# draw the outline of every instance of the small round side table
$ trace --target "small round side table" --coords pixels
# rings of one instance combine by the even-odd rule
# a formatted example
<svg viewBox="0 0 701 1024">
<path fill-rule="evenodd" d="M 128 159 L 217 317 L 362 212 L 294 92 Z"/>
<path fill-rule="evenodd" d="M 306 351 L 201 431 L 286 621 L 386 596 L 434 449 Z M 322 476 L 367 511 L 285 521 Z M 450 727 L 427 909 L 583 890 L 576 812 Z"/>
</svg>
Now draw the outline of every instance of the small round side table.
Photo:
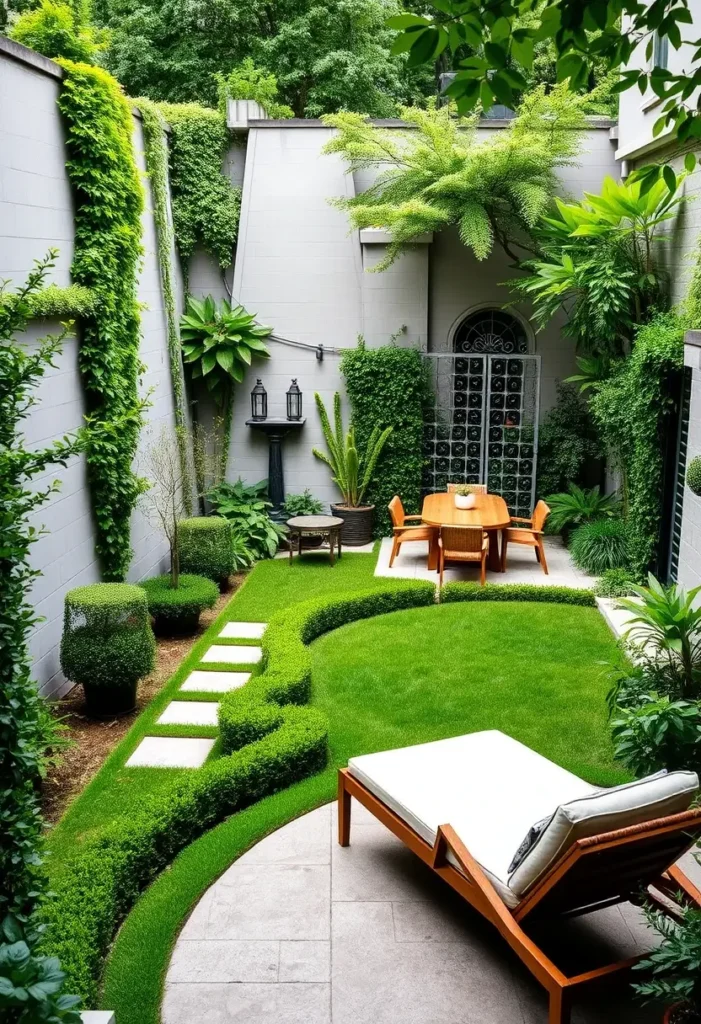
<svg viewBox="0 0 701 1024">
<path fill-rule="evenodd" d="M 341 529 L 344 521 L 339 517 L 319 515 L 309 515 L 290 518 L 286 524 L 290 532 L 288 539 L 290 564 L 292 562 L 294 541 L 297 543 L 297 553 L 301 558 L 302 548 L 302 540 L 304 535 L 320 535 L 329 541 L 329 558 L 332 566 L 335 561 L 334 548 L 337 547 L 338 557 L 342 556 L 341 543 Z"/>
</svg>

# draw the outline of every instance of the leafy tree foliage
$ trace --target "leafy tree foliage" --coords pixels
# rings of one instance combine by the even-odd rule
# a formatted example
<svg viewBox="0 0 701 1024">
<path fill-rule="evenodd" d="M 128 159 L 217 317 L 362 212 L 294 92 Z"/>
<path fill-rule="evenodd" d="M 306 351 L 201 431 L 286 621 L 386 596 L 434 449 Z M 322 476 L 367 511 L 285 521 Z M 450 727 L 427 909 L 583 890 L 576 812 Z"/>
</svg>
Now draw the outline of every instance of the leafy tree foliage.
<svg viewBox="0 0 701 1024">
<path fill-rule="evenodd" d="M 225 113 L 226 109 L 226 102 L 229 98 L 255 101 L 262 105 L 271 118 L 284 119 L 293 117 L 292 109 L 278 100 L 278 83 L 275 75 L 257 67 L 249 56 L 240 64 L 235 66 L 227 76 L 219 73 L 215 76 L 218 84 L 220 110 Z"/>
<path fill-rule="evenodd" d="M 542 86 L 524 98 L 517 117 L 508 129 L 479 142 L 475 119 L 456 118 L 451 107 L 402 108 L 402 118 L 417 130 L 400 132 L 375 127 L 359 114 L 343 113 L 324 117 L 325 122 L 339 130 L 324 151 L 343 155 L 351 169 L 374 168 L 379 172 L 375 183 L 361 195 L 337 200 L 337 205 L 348 212 L 354 227 L 383 227 L 393 235 L 385 258 L 373 269 L 384 270 L 418 234 L 457 225 L 462 240 L 480 260 L 487 258 L 496 241 L 512 259 L 518 259 L 514 246 L 528 244 L 529 235 L 549 205 L 557 187 L 556 168 L 574 162 L 584 121 L 580 105 L 561 87 L 548 94 Z"/>
<path fill-rule="evenodd" d="M 11 38 L 50 58 L 65 58 L 79 62 L 94 63 L 107 44 L 106 32 L 92 28 L 85 16 L 87 12 L 73 4 L 51 0 L 42 0 L 38 8 L 25 10 L 13 24 L 10 33 Z"/>
</svg>

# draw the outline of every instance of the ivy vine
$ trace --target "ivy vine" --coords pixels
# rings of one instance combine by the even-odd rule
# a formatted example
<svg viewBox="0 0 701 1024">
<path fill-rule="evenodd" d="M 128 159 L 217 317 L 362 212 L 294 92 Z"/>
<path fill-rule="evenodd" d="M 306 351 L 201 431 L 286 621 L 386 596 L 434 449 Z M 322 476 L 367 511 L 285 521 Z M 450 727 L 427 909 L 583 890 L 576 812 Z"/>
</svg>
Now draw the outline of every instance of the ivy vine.
<svg viewBox="0 0 701 1024">
<path fill-rule="evenodd" d="M 52 284 L 26 297 L 24 301 L 25 315 L 30 318 L 78 319 L 83 318 L 95 312 L 96 306 L 95 297 L 89 288 L 74 284 L 67 287 L 62 287 Z M 0 313 L 10 312 L 18 301 L 16 296 L 11 294 L 1 294 L 0 299 Z"/>
<path fill-rule="evenodd" d="M 192 517 L 192 479 L 188 447 L 186 403 L 184 373 L 176 307 L 172 257 L 175 239 L 170 212 L 168 169 L 168 148 L 165 135 L 167 124 L 156 104 L 143 98 L 137 101 L 142 121 L 146 167 L 150 181 L 157 243 L 157 251 L 167 328 L 167 340 L 171 380 L 174 399 L 176 433 L 183 486 L 183 497 L 186 515 Z"/>
<path fill-rule="evenodd" d="M 202 245 L 218 262 L 222 268 L 230 265 L 239 222 L 241 195 L 240 189 L 234 187 L 222 171 L 222 165 L 230 143 L 230 136 L 223 113 L 194 104 L 160 104 L 160 109 L 170 127 L 170 177 L 175 237 L 185 272 L 187 264 L 197 245 Z"/>
<path fill-rule="evenodd" d="M 96 548 L 106 580 L 123 580 L 131 560 L 130 519 L 143 485 L 132 469 L 146 403 L 138 396 L 140 321 L 136 287 L 141 254 L 141 221 L 143 194 L 132 142 L 132 110 L 115 79 L 101 68 L 60 59 L 65 74 L 58 102 L 66 127 L 67 171 L 75 197 L 75 247 L 72 271 L 73 281 L 92 290 L 96 309 L 83 320 L 79 365 L 87 402 L 86 458 L 96 525 Z"/>
</svg>

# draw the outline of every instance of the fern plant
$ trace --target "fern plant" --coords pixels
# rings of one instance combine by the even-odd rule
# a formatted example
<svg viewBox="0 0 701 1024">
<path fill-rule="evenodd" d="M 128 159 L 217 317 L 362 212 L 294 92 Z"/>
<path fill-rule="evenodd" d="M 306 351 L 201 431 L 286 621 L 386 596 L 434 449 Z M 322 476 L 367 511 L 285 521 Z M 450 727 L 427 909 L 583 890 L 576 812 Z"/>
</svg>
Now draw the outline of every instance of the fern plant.
<svg viewBox="0 0 701 1024">
<path fill-rule="evenodd" d="M 380 227 L 393 235 L 385 257 L 372 269 L 385 270 L 418 235 L 457 225 L 462 241 L 481 261 L 489 255 L 496 241 L 514 261 L 518 258 L 513 247 L 523 242 L 546 211 L 558 186 L 556 168 L 574 163 L 585 123 L 581 101 L 560 85 L 546 95 L 544 85 L 523 98 L 518 115 L 507 129 L 480 141 L 476 130 L 478 117 L 457 118 L 453 107 L 402 108 L 400 117 L 416 131 L 375 128 L 364 115 L 347 112 L 324 116 L 324 123 L 338 130 L 323 152 L 342 155 L 352 171 L 369 167 L 379 171 L 374 185 L 356 197 L 334 199 L 333 204 L 347 211 L 355 228 Z"/>
<path fill-rule="evenodd" d="M 566 526 L 577 526 L 596 519 L 615 517 L 619 510 L 619 502 L 616 494 L 602 495 L 598 486 L 586 490 L 573 483 L 570 483 L 567 492 L 552 494 L 545 499 L 551 510 L 548 521 L 549 532 L 559 533 Z"/>
<path fill-rule="evenodd" d="M 315 398 L 328 451 L 328 455 L 315 448 L 312 450 L 314 455 L 329 466 L 333 474 L 333 479 L 341 491 L 344 505 L 351 507 L 359 507 L 370 483 L 382 450 L 393 428 L 389 426 L 382 431 L 377 425 L 371 433 L 364 453 L 360 455 L 356 445 L 354 428 L 352 427 L 344 434 L 340 395 L 337 391 L 334 396 L 334 424 L 332 428 L 326 408 L 320 395 L 315 392 Z"/>
</svg>

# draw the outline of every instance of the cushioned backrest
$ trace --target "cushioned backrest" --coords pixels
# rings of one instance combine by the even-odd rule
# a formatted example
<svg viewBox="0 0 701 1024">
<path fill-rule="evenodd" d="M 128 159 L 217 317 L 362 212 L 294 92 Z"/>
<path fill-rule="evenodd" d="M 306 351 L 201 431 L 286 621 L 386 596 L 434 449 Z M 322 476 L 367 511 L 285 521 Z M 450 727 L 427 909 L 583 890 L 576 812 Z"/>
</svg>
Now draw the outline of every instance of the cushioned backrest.
<svg viewBox="0 0 701 1024">
<path fill-rule="evenodd" d="M 509 886 L 520 898 L 530 889 L 574 842 L 580 839 L 613 831 L 687 810 L 699 790 L 699 779 L 695 772 L 678 771 L 665 774 L 660 774 L 574 800 L 559 807 L 533 847 L 509 878 Z"/>
</svg>

